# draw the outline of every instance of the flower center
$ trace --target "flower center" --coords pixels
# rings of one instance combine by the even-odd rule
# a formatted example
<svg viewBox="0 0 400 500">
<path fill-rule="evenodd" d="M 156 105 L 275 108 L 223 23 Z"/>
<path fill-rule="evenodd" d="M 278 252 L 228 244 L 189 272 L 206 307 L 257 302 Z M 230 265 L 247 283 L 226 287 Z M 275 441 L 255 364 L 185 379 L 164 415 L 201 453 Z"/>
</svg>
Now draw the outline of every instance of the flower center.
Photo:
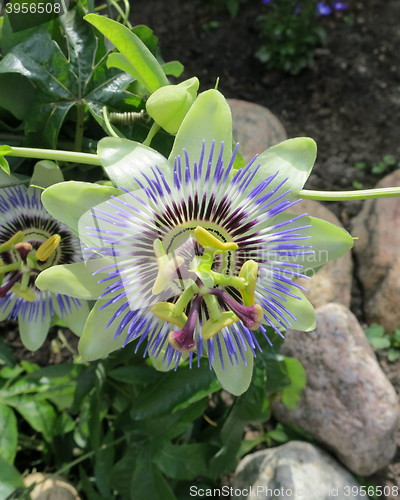
<svg viewBox="0 0 400 500">
<path fill-rule="evenodd" d="M 27 301 L 35 301 L 35 292 L 31 282 L 40 272 L 56 263 L 59 259 L 61 237 L 57 233 L 50 236 L 43 232 L 27 232 L 19 231 L 10 238 L 0 245 L 0 282 L 7 280 L 5 284 L 0 287 L 0 298 L 4 298 L 8 291 L 12 291 L 21 298 Z"/>
<path fill-rule="evenodd" d="M 230 254 L 238 249 L 238 245 L 232 241 L 221 241 L 208 230 L 199 225 L 191 232 L 195 243 L 202 248 L 202 253 L 186 260 L 183 255 L 167 253 L 161 240 L 156 239 L 152 245 L 157 259 L 158 271 L 152 290 L 153 295 L 159 295 L 168 288 L 181 289 L 177 299 L 173 302 L 159 301 L 150 308 L 154 314 L 161 319 L 179 327 L 179 330 L 172 331 L 169 336 L 169 342 L 177 351 L 186 352 L 194 350 L 196 346 L 195 334 L 197 325 L 201 323 L 201 335 L 204 340 L 210 339 L 222 329 L 240 320 L 245 327 L 254 330 L 259 328 L 263 317 L 262 307 L 255 303 L 255 292 L 258 269 L 257 262 L 247 259 L 236 276 L 232 271 L 232 266 L 222 264 L 230 261 Z M 217 259 L 220 265 L 217 271 L 214 265 Z"/>
</svg>

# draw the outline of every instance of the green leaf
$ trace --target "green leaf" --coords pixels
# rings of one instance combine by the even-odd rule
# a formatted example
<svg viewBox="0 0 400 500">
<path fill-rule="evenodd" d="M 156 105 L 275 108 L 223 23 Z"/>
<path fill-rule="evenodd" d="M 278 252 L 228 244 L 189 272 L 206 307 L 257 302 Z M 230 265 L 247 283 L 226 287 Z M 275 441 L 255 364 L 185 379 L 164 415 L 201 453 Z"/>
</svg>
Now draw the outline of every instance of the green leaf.
<svg viewBox="0 0 400 500">
<path fill-rule="evenodd" d="M 14 115 L 18 119 L 22 121 L 25 119 L 32 105 L 35 89 L 26 78 L 18 74 L 9 73 L 9 74 L 0 74 L 0 107 L 4 108 Z"/>
<path fill-rule="evenodd" d="M 14 413 L 12 409 L 8 406 L 6 404 L 0 403 L 0 456 L 8 461 L 8 462 L 13 463 L 16 455 L 17 449 L 18 432 L 17 425 L 17 421 Z"/>
<path fill-rule="evenodd" d="M 254 165 L 260 165 L 260 167 L 249 185 L 248 189 L 252 189 L 260 184 L 269 176 L 277 174 L 270 184 L 268 190 L 278 186 L 283 181 L 287 179 L 283 186 L 278 189 L 276 196 L 283 193 L 291 188 L 291 195 L 296 196 L 303 187 L 310 174 L 316 158 L 317 149 L 315 141 L 306 137 L 300 137 L 286 140 L 276 145 L 271 147 L 257 157 Z"/>
<path fill-rule="evenodd" d="M 99 141 L 97 152 L 105 172 L 117 187 L 122 187 L 129 190 L 135 190 L 141 187 L 134 178 L 143 179 L 142 174 L 153 177 L 151 168 L 159 167 L 169 182 L 172 177 L 172 167 L 166 158 L 156 151 L 140 143 L 125 139 L 111 138 L 104 138 Z"/>
<path fill-rule="evenodd" d="M 72 231 L 78 234 L 78 222 L 82 215 L 93 207 L 109 199 L 112 195 L 117 196 L 121 194 L 121 190 L 108 186 L 83 182 L 70 181 L 52 185 L 44 191 L 41 198 L 44 206 L 48 212 L 56 218 L 70 227 Z"/>
<path fill-rule="evenodd" d="M 16 489 L 24 487 L 23 481 L 21 476 L 17 469 L 10 464 L 7 460 L 0 456 L 0 498 L 7 499 Z"/>
<path fill-rule="evenodd" d="M 29 424 L 32 428 L 41 433 L 46 441 L 51 442 L 56 428 L 57 415 L 53 406 L 49 402 L 42 400 L 36 400 L 31 397 L 33 396 L 21 396 L 15 404 L 17 410 Z"/>
<path fill-rule="evenodd" d="M 35 164 L 33 173 L 30 184 L 33 186 L 37 186 L 42 188 L 46 188 L 54 184 L 65 181 L 60 168 L 55 162 L 47 160 L 41 160 Z"/>
<path fill-rule="evenodd" d="M 220 387 L 216 382 L 215 375 L 204 363 L 201 367 L 194 369 L 184 368 L 180 368 L 175 372 L 163 373 L 158 382 L 153 384 L 144 392 L 140 395 L 131 411 L 132 418 L 138 420 L 151 418 L 157 416 L 164 415 L 177 409 L 185 407 L 185 403 L 190 402 L 190 404 L 203 398 L 207 394 L 214 392 Z"/>
<path fill-rule="evenodd" d="M 203 141 L 205 141 L 205 158 L 207 159 L 210 152 L 212 141 L 215 141 L 216 152 L 214 165 L 220 148 L 220 143 L 224 141 L 224 151 L 223 158 L 225 165 L 230 161 L 232 153 L 232 117 L 230 109 L 224 96 L 217 90 L 212 89 L 199 94 L 184 119 L 177 133 L 172 150 L 169 156 L 171 162 L 177 155 L 182 155 L 183 149 L 187 151 L 191 162 L 198 161 L 200 157 Z"/>
<path fill-rule="evenodd" d="M 302 391 L 306 384 L 306 373 L 304 368 L 302 364 L 297 359 L 293 358 L 285 357 L 285 363 L 288 376 L 290 380 L 290 385 L 283 388 L 282 393 L 282 401 L 288 409 L 294 409 L 298 405 L 301 395 Z"/>
<path fill-rule="evenodd" d="M 61 126 L 73 105 L 87 106 L 101 123 L 99 116 L 104 105 L 112 106 L 124 100 L 126 87 L 132 80 L 130 75 L 106 68 L 106 53 L 104 45 L 97 42 L 94 29 L 83 21 L 80 8 L 76 7 L 60 18 L 67 47 L 67 57 L 52 38 L 45 26 L 40 26 L 32 30 L 31 36 L 12 48 L 0 63 L 0 74 L 16 73 L 26 77 L 35 87 L 34 98 L 25 119 L 25 132 L 28 144 L 40 145 L 44 147 L 56 147 L 57 139 Z"/>
<path fill-rule="evenodd" d="M 50 291 L 54 293 L 69 295 L 67 296 L 83 299 L 97 299 L 104 290 L 104 285 L 97 282 L 99 278 L 93 275 L 84 262 L 53 266 L 41 272 L 35 282 L 35 284 L 41 291 Z"/>
<path fill-rule="evenodd" d="M 9 345 L 5 343 L 2 337 L 0 337 L 0 365 L 4 364 L 9 367 L 11 367 L 15 366 L 16 360 L 16 358 L 14 352 L 10 347 Z"/>
<path fill-rule="evenodd" d="M 117 461 L 111 470 L 110 475 L 110 484 L 112 488 L 120 493 L 124 499 L 130 499 L 131 484 L 133 472 L 135 470 L 137 461 L 141 451 L 141 447 L 139 447 L 137 443 L 132 443 L 134 444 L 127 447 L 126 452 L 118 462 Z M 145 496 L 144 498 L 149 498 Z"/>
<path fill-rule="evenodd" d="M 180 480 L 192 480 L 199 476 L 207 476 L 208 467 L 208 463 L 211 454 L 210 445 L 205 443 L 182 444 L 178 445 L 168 443 L 154 455 L 153 460 L 160 470 L 167 476 L 173 479 Z"/>
<path fill-rule="evenodd" d="M 383 337 L 385 333 L 385 331 L 382 325 L 372 323 L 365 331 L 365 333 L 368 339 Z"/>
<path fill-rule="evenodd" d="M 170 487 L 160 472 L 152 463 L 149 453 L 146 453 L 140 457 L 136 464 L 132 478 L 130 491 L 132 500 L 141 498 L 145 499 L 146 498 L 168 500 L 176 500 L 176 498 Z"/>
<path fill-rule="evenodd" d="M 177 78 L 182 74 L 184 70 L 184 66 L 178 61 L 171 61 L 166 63 L 162 64 L 162 68 L 165 74 L 168 75 L 173 76 Z"/>
<path fill-rule="evenodd" d="M 387 353 L 388 359 L 389 362 L 393 362 L 399 359 L 400 359 L 400 350 L 391 348 L 392 349 L 389 349 Z"/>
<path fill-rule="evenodd" d="M 385 337 L 373 337 L 369 339 L 369 341 L 370 345 L 376 349 L 385 349 L 390 347 L 391 345 L 389 338 Z"/>
<path fill-rule="evenodd" d="M 9 165 L 7 161 L 4 157 L 5 156 L 0 156 L 0 168 L 8 175 L 10 175 L 10 169 Z"/>
<path fill-rule="evenodd" d="M 88 14 L 83 18 L 94 26 L 114 44 L 121 54 L 125 57 L 132 67 L 131 73 L 133 77 L 139 81 L 150 93 L 169 83 L 159 63 L 138 36 L 131 32 L 128 28 L 117 22 L 100 15 L 92 14 Z"/>
</svg>

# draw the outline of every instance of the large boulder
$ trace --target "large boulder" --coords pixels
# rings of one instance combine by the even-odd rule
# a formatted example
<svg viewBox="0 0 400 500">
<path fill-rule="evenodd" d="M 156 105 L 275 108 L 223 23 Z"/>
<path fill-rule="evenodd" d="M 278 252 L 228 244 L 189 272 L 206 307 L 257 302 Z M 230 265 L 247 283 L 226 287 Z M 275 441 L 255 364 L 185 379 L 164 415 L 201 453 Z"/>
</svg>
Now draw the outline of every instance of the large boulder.
<svg viewBox="0 0 400 500">
<path fill-rule="evenodd" d="M 392 458 L 396 450 L 395 434 L 399 424 L 400 408 L 395 390 L 381 369 L 360 325 L 354 315 L 344 306 L 337 304 L 328 304 L 317 309 L 317 328 L 311 332 L 289 331 L 285 342 L 282 347 L 283 354 L 299 359 L 305 368 L 307 375 L 307 382 L 299 403 L 296 409 L 290 410 L 280 402 L 273 403 L 273 411 L 276 418 L 284 423 L 296 425 L 308 432 L 333 453 L 354 473 L 362 475 L 370 475 L 386 465 Z"/>
<path fill-rule="evenodd" d="M 353 220 L 352 234 L 357 238 L 354 249 L 357 257 L 358 276 L 363 286 L 364 294 L 364 308 L 367 321 L 381 324 L 388 331 L 393 331 L 400 326 L 400 236 L 400 198 L 382 198 L 365 201 L 362 211 Z M 379 187 L 400 186 L 400 170 L 385 177 L 377 186 Z"/>
<path fill-rule="evenodd" d="M 359 487 L 351 475 L 326 452 L 307 442 L 292 441 L 284 445 L 260 451 L 247 456 L 238 464 L 233 483 L 233 488 L 235 492 L 235 498 L 243 500 L 260 498 L 286 500 L 330 500 L 334 498 L 341 500 L 349 499 L 368 500 L 367 496 L 359 494 Z"/>
</svg>

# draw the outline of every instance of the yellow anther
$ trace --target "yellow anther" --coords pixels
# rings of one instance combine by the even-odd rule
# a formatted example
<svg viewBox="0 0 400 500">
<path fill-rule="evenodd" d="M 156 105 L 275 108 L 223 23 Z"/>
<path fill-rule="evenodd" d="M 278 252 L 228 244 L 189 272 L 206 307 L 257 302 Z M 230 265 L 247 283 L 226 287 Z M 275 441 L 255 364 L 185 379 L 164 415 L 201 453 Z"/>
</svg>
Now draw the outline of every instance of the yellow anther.
<svg viewBox="0 0 400 500">
<path fill-rule="evenodd" d="M 159 302 L 155 304 L 151 307 L 152 313 L 159 318 L 175 325 L 179 327 L 179 328 L 183 328 L 187 320 L 187 316 L 183 313 L 177 314 L 175 312 L 175 306 L 173 303 L 165 302 Z"/>
<path fill-rule="evenodd" d="M 238 250 L 238 245 L 233 242 L 223 242 L 214 236 L 207 230 L 201 226 L 197 226 L 194 231 L 194 235 L 196 240 L 201 246 L 206 247 L 210 247 L 216 250 L 223 251 L 221 252 L 228 251 Z"/>
<path fill-rule="evenodd" d="M 15 244 L 22 242 L 24 238 L 24 233 L 21 231 L 16 232 L 11 238 L 2 244 L 0 246 L 0 253 L 3 252 L 10 250 Z"/>
<path fill-rule="evenodd" d="M 242 296 L 244 306 L 250 306 L 254 305 L 255 301 L 255 293 L 258 271 L 258 264 L 252 260 L 247 260 L 242 266 L 239 273 L 239 277 L 244 279 L 247 283 L 244 288 L 240 288 L 240 292 Z"/>
<path fill-rule="evenodd" d="M 158 273 L 152 288 L 153 295 L 156 295 L 160 293 L 170 284 L 172 280 L 180 278 L 177 273 L 177 269 L 184 263 L 183 257 L 179 256 L 174 257 L 170 258 L 169 256 L 165 255 L 158 258 Z"/>
<path fill-rule="evenodd" d="M 221 312 L 219 320 L 208 319 L 202 328 L 202 332 L 201 334 L 203 339 L 207 340 L 212 337 L 217 333 L 223 328 L 228 326 L 240 320 L 237 315 L 231 311 Z"/>
<path fill-rule="evenodd" d="M 15 283 L 11 289 L 15 294 L 26 301 L 31 302 L 35 301 L 36 298 L 34 290 L 32 288 L 26 287 L 22 285 L 19 283 Z"/>
<path fill-rule="evenodd" d="M 53 235 L 40 245 L 36 252 L 36 258 L 40 261 L 46 261 L 53 253 L 58 247 L 62 238 L 58 235 L 56 234 L 54 235 Z"/>
</svg>

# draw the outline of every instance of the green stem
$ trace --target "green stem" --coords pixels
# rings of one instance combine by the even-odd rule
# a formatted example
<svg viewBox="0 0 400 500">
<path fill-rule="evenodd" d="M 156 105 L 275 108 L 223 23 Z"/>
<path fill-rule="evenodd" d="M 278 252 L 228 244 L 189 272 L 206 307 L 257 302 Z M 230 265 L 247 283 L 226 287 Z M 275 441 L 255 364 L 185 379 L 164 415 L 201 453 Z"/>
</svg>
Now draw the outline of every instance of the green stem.
<svg viewBox="0 0 400 500">
<path fill-rule="evenodd" d="M 78 102 L 76 106 L 77 112 L 77 116 L 75 132 L 74 145 L 74 150 L 78 152 L 82 152 L 82 148 L 84 129 L 84 105 L 82 102 Z"/>
<path fill-rule="evenodd" d="M 97 155 L 93 154 L 58 150 L 17 147 L 10 146 L 11 151 L 7 152 L 5 156 L 9 156 L 52 160 L 87 164 L 92 165 L 102 165 Z"/>
<path fill-rule="evenodd" d="M 156 134 L 159 131 L 160 127 L 157 123 L 154 122 L 151 127 L 146 138 L 143 142 L 143 145 L 148 146 L 150 146 L 151 142 L 153 138 Z"/>
<path fill-rule="evenodd" d="M 299 191 L 299 196 L 304 199 L 309 199 L 325 201 L 339 201 L 360 200 L 374 198 L 395 197 L 400 196 L 400 187 L 389 187 L 387 188 L 379 188 L 363 190 L 349 191 L 325 191 L 303 190 Z"/>
</svg>

